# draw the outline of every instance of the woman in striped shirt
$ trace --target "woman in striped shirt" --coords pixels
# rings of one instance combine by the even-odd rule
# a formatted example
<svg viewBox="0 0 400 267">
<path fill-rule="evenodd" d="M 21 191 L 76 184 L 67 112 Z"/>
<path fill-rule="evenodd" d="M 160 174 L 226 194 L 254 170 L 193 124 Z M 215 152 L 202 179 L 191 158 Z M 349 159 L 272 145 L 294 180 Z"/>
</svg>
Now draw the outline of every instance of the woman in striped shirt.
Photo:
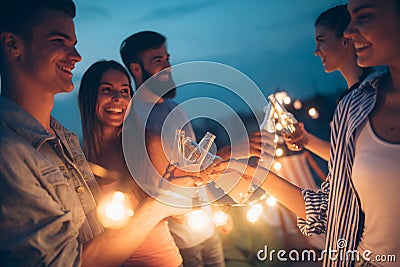
<svg viewBox="0 0 400 267">
<path fill-rule="evenodd" d="M 389 70 L 387 74 L 368 79 L 361 84 L 359 89 L 354 90 L 342 99 L 335 112 L 331 134 L 331 142 L 328 177 L 318 192 L 297 188 L 266 169 L 252 167 L 235 160 L 231 161 L 229 167 L 244 173 L 244 177 L 255 177 L 263 180 L 262 187 L 299 216 L 299 228 L 306 235 L 326 233 L 326 240 L 324 258 L 324 266 L 398 266 L 394 260 L 400 261 L 400 217 L 398 209 L 400 202 L 398 195 L 400 166 L 400 36 L 400 0 L 349 0 L 348 9 L 351 15 L 351 22 L 345 32 L 345 37 L 353 41 L 357 55 L 357 63 L 362 67 L 387 65 Z M 216 170 L 228 167 L 226 162 L 220 164 Z"/>
</svg>

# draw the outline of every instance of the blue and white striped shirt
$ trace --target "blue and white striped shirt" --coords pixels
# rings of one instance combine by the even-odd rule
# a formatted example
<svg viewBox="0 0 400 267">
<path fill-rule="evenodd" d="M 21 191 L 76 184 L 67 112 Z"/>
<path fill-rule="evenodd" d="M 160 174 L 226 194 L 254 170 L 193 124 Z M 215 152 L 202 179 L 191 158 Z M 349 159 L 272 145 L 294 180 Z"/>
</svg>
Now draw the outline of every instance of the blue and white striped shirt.
<svg viewBox="0 0 400 267">
<path fill-rule="evenodd" d="M 349 259 L 346 259 L 346 252 L 356 250 L 362 232 L 363 224 L 363 215 L 360 207 L 360 203 L 351 178 L 353 162 L 354 162 L 356 129 L 360 126 L 363 121 L 367 119 L 376 102 L 377 88 L 383 76 L 382 73 L 378 75 L 371 75 L 361 84 L 359 89 L 354 90 L 341 100 L 337 107 L 334 115 L 331 133 L 331 139 L 330 158 L 328 167 L 329 171 L 326 181 L 321 186 L 321 190 L 317 192 L 308 189 L 303 190 L 303 194 L 306 204 L 306 220 L 298 218 L 298 225 L 303 234 L 308 235 L 326 233 L 325 249 L 328 253 L 324 253 L 324 262 L 323 266 L 352 266 L 353 262 Z M 337 253 L 332 253 L 333 258 L 329 256 L 329 251 L 337 250 Z M 333 257 L 337 257 L 336 261 Z"/>
</svg>

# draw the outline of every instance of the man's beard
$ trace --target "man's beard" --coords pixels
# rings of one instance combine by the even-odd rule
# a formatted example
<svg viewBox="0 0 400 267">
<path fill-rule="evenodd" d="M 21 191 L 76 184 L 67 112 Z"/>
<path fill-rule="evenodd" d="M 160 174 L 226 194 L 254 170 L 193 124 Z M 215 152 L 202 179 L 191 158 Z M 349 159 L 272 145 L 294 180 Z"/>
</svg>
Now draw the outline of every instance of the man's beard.
<svg viewBox="0 0 400 267">
<path fill-rule="evenodd" d="M 170 74 L 169 75 L 169 79 L 166 81 L 160 81 L 157 76 L 157 74 L 155 77 L 151 78 L 153 75 L 145 70 L 145 68 L 140 64 L 142 72 L 142 79 L 143 83 L 146 83 L 146 86 L 150 91 L 164 99 L 167 98 L 171 99 L 175 97 L 176 95 L 176 85 L 172 78 Z"/>
</svg>

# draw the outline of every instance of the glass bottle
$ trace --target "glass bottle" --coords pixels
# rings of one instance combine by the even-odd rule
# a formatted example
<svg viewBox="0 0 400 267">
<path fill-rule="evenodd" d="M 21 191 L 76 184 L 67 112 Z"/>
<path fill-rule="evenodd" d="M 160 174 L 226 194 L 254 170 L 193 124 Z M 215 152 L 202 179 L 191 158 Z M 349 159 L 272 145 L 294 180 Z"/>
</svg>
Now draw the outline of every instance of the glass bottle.
<svg viewBox="0 0 400 267">
<path fill-rule="evenodd" d="M 185 132 L 186 131 L 177 129 L 175 133 L 175 137 L 174 141 L 172 157 L 171 156 L 170 164 L 175 166 L 178 167 L 182 161 L 182 156 L 184 155 L 183 150 L 184 147 L 183 144 L 185 136 Z"/>
<path fill-rule="evenodd" d="M 269 102 L 271 105 L 274 111 L 274 113 L 277 119 L 277 122 L 281 124 L 283 134 L 294 139 L 298 137 L 302 134 L 302 131 L 297 120 L 296 119 L 291 113 L 287 111 L 281 103 L 275 98 L 274 94 L 271 94 L 268 98 Z M 296 147 L 299 151 L 300 150 L 304 147 L 306 140 L 296 143 Z"/>
<path fill-rule="evenodd" d="M 274 133 L 275 131 L 275 121 L 274 117 L 275 111 L 271 103 L 272 102 L 268 102 L 267 106 L 265 106 L 263 111 L 265 112 L 264 118 L 262 124 L 261 122 L 260 129 L 263 130 L 264 130 L 270 133 Z"/>
<path fill-rule="evenodd" d="M 200 167 L 200 171 L 201 170 L 208 167 L 214 160 L 216 156 L 212 153 L 210 153 L 210 150 L 213 144 L 216 137 L 215 135 L 209 132 L 208 131 L 199 143 L 198 147 L 201 154 L 198 163 Z"/>
<path fill-rule="evenodd" d="M 170 164 L 175 166 L 182 170 L 190 172 L 198 172 L 207 167 L 214 161 L 215 157 L 214 153 L 210 153 L 210 149 L 212 146 L 216 137 L 208 131 L 198 144 L 189 137 L 185 137 L 185 132 L 182 130 L 176 130 L 175 138 L 172 157 Z"/>
</svg>

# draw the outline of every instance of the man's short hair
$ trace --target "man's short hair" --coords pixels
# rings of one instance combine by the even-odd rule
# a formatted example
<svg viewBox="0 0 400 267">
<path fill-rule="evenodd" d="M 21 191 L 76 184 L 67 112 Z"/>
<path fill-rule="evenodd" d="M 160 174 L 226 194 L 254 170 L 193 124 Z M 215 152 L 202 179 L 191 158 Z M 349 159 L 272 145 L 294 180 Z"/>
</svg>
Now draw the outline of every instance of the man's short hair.
<svg viewBox="0 0 400 267">
<path fill-rule="evenodd" d="M 74 18 L 76 14 L 76 8 L 74 2 L 71 0 L 3 0 L 0 4 L 0 34 L 4 32 L 10 32 L 19 35 L 22 39 L 27 40 L 31 39 L 33 27 L 41 23 L 43 19 L 42 12 L 46 9 L 53 9 L 67 14 L 72 18 Z M 4 68 L 4 58 L 0 43 L 0 74 L 3 74 Z"/>
<path fill-rule="evenodd" d="M 143 31 L 134 34 L 126 38 L 122 43 L 120 47 L 120 52 L 123 62 L 128 70 L 130 70 L 130 63 L 140 63 L 140 57 L 142 52 L 152 49 L 156 49 L 161 47 L 166 41 L 166 37 L 156 32 L 150 31 Z"/>
<path fill-rule="evenodd" d="M 40 23 L 40 14 L 45 8 L 54 9 L 63 12 L 74 18 L 76 14 L 76 8 L 74 2 L 71 0 L 4 0 L 0 5 L 0 33 L 5 32 L 11 32 L 19 35 L 25 38 L 29 38 L 32 29 L 36 24 Z"/>
</svg>

